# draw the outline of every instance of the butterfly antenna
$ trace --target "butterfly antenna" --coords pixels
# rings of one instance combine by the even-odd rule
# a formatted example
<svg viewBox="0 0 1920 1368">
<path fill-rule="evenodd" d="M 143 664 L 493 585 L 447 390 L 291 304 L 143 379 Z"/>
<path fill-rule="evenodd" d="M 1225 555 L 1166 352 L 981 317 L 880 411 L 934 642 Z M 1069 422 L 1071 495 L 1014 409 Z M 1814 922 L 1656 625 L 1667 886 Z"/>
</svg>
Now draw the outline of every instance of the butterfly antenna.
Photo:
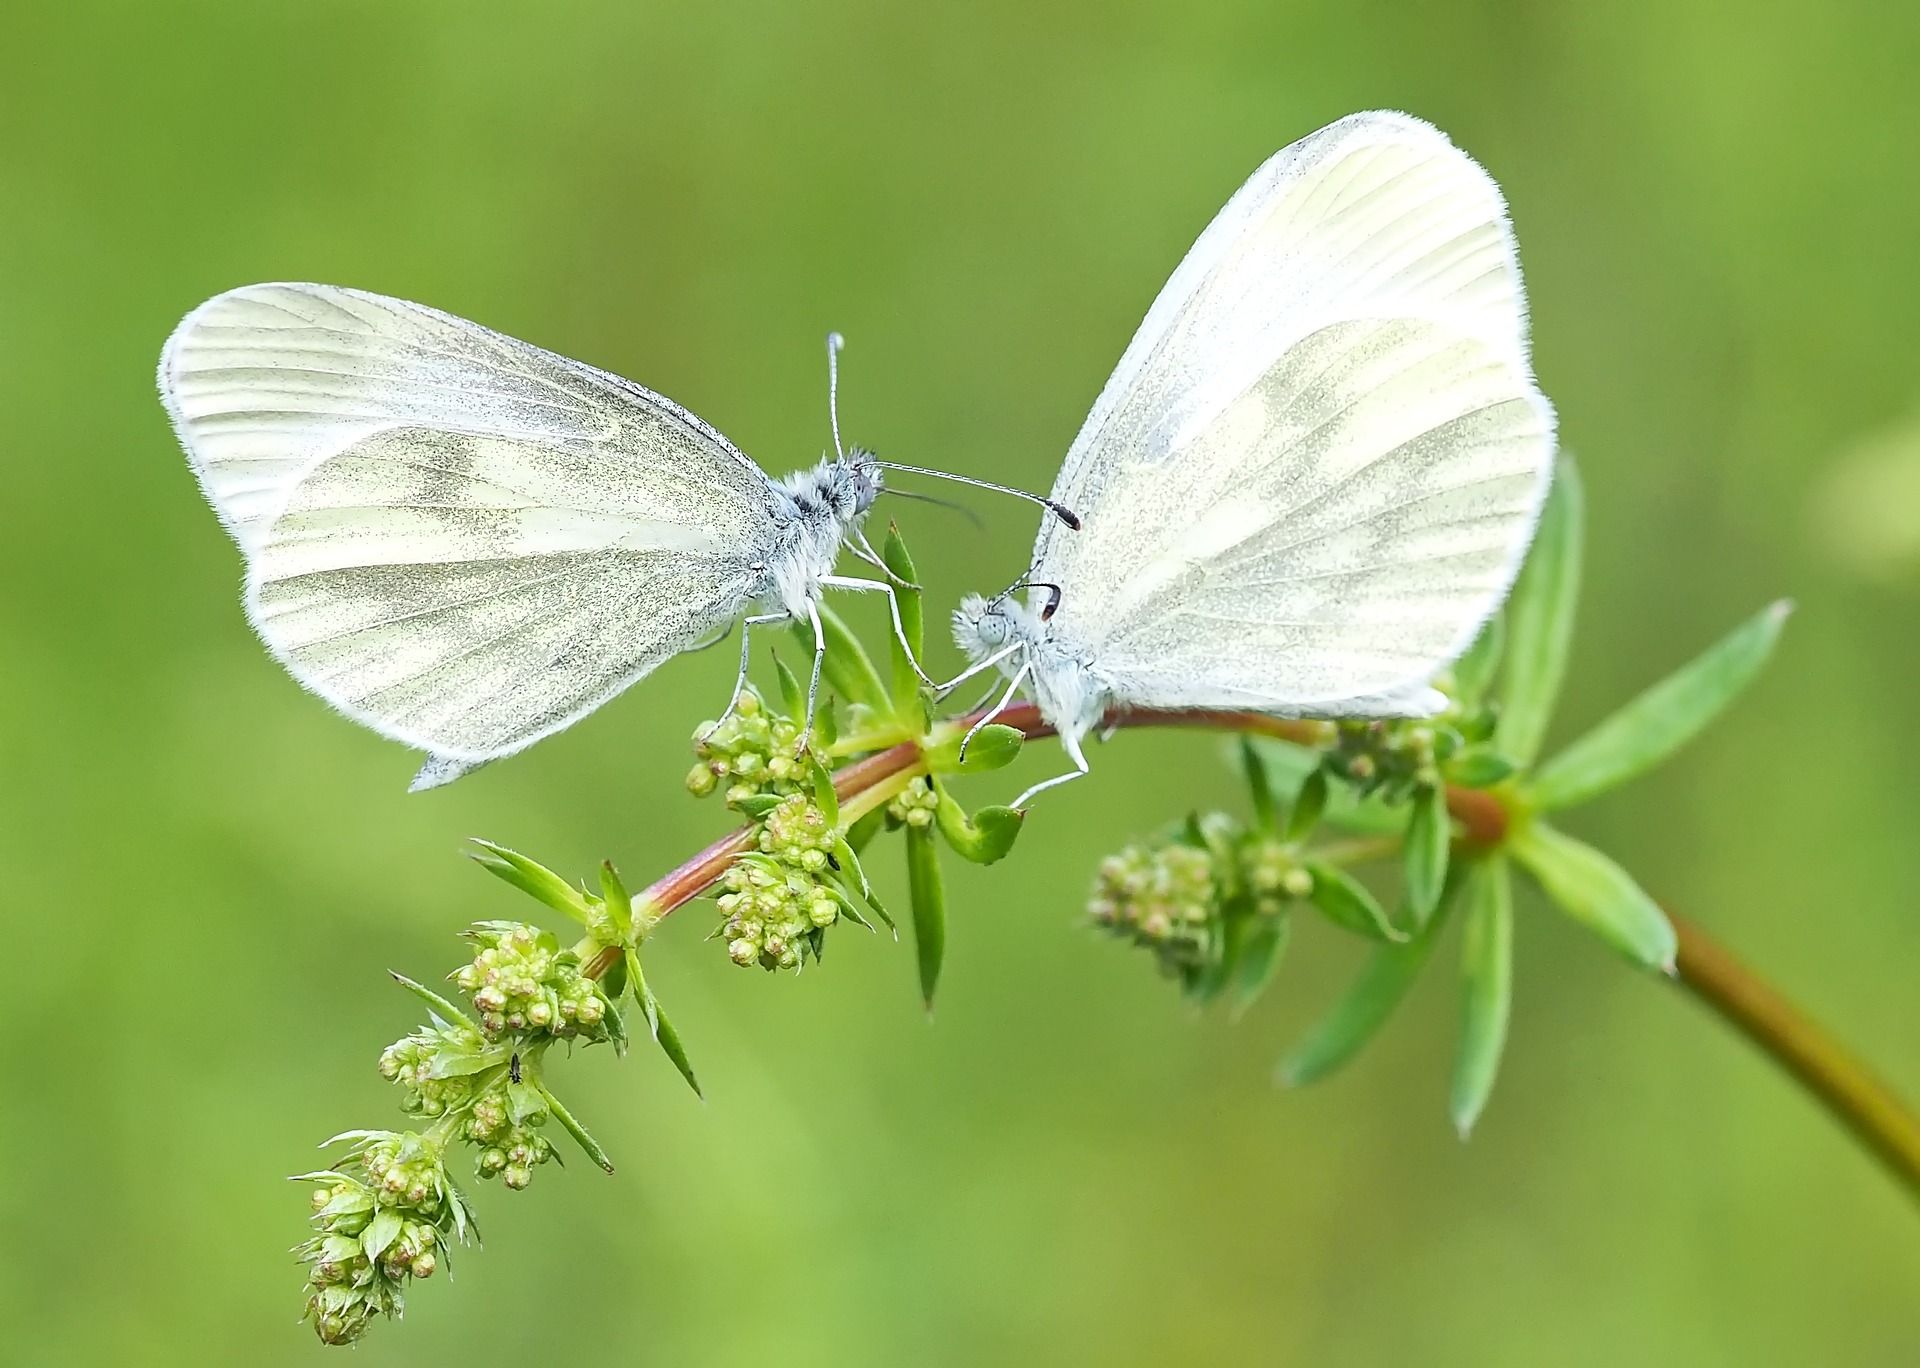
<svg viewBox="0 0 1920 1368">
<path fill-rule="evenodd" d="M 1054 500 L 1012 487 L 947 472 L 889 461 L 878 461 L 879 466 L 888 469 L 940 478 L 1020 498 L 1044 506 L 1071 529 L 1080 530 L 1082 521 L 1071 509 Z"/>
<path fill-rule="evenodd" d="M 882 491 L 888 495 L 915 501 L 925 502 L 957 512 L 968 519 L 979 530 L 985 530 L 985 523 L 974 510 L 964 504 L 915 491 L 904 490 L 889 486 Z"/>
<path fill-rule="evenodd" d="M 837 409 L 838 357 L 845 344 L 843 335 L 834 330 L 828 334 L 826 340 L 829 368 L 829 407 L 831 428 L 837 456 L 844 460 L 845 452 L 841 440 Z"/>
</svg>

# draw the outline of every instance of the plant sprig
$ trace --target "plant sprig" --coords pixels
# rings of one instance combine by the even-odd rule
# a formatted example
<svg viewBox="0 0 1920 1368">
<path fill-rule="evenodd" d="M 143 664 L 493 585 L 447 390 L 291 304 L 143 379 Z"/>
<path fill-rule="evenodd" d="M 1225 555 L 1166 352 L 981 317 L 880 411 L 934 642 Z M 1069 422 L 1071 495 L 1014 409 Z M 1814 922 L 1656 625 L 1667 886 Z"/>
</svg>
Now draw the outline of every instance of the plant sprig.
<svg viewBox="0 0 1920 1368">
<path fill-rule="evenodd" d="M 1551 903 L 1639 967 L 1675 976 L 1797 1074 L 1920 1195 L 1920 1123 L 1870 1075 L 1692 926 L 1664 912 L 1617 862 L 1560 829 L 1559 815 L 1670 758 L 1754 681 L 1778 640 L 1788 605 L 1773 604 L 1572 744 L 1538 761 L 1568 660 L 1583 534 L 1578 482 L 1565 465 L 1549 499 L 1534 550 L 1508 605 L 1438 684 L 1451 701 L 1441 716 L 1414 721 L 1319 722 L 1240 712 L 1116 710 L 1107 727 L 1178 726 L 1233 731 L 1252 816 L 1188 814 L 1101 864 L 1089 910 L 1094 925 L 1148 952 L 1190 997 L 1248 1011 L 1276 981 L 1298 916 L 1307 911 L 1372 947 L 1359 976 L 1276 1070 L 1289 1085 L 1325 1077 L 1352 1059 L 1389 1019 L 1452 922 L 1460 923 L 1460 1032 L 1448 1108 L 1462 1136 L 1484 1115 L 1508 1035 L 1514 957 L 1514 869 L 1526 871 Z M 811 719 L 793 669 L 774 659 L 778 706 L 749 689 L 735 717 L 702 729 L 687 787 L 697 796 L 718 792 L 745 823 L 633 895 L 609 861 L 579 885 L 508 847 L 476 840 L 474 861 L 581 930 L 572 946 L 534 925 L 482 921 L 468 932 L 479 953 L 451 976 L 468 1004 L 395 974 L 429 1019 L 380 1061 L 423 1130 L 347 1132 L 345 1159 L 313 1174 L 315 1235 L 298 1250 L 309 1269 L 309 1315 L 323 1341 L 352 1342 L 378 1317 L 401 1314 L 406 1283 L 430 1275 L 475 1229 L 470 1205 L 445 1166 L 452 1151 L 471 1145 L 478 1173 L 518 1190 L 557 1152 L 539 1131 L 550 1118 L 605 1172 L 615 1161 L 552 1089 L 551 1046 L 608 1043 L 625 1055 L 632 1033 L 622 1002 L 638 1009 L 652 1040 L 697 1094 L 696 1074 L 643 966 L 643 952 L 666 918 L 711 890 L 719 901 L 713 939 L 736 964 L 796 972 L 821 959 L 830 932 L 843 922 L 877 933 L 896 924 L 863 861 L 872 842 L 898 832 L 906 850 L 906 904 L 919 996 L 931 1008 L 953 931 L 939 850 L 985 865 L 1010 855 L 1025 814 L 990 803 L 968 811 L 953 788 L 1003 767 L 1051 730 L 1032 705 L 1015 705 L 958 752 L 977 715 L 941 718 L 897 640 L 881 669 L 846 625 L 825 610 L 827 690 Z M 904 635 L 917 656 L 924 619 L 911 558 L 894 530 L 880 554 L 897 586 Z"/>
</svg>

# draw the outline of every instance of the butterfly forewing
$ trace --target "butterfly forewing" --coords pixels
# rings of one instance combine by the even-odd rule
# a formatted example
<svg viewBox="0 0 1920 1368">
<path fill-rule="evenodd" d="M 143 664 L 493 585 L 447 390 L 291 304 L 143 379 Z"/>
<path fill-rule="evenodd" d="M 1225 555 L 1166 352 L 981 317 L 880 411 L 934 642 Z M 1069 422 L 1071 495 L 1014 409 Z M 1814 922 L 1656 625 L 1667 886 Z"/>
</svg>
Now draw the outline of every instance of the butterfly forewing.
<svg viewBox="0 0 1920 1368">
<path fill-rule="evenodd" d="M 162 391 L 208 498 L 248 556 L 248 612 L 271 650 L 303 684 L 375 730 L 456 761 L 508 754 L 568 724 L 741 611 L 755 570 L 774 551 L 775 494 L 763 473 L 708 426 L 663 398 L 618 378 L 427 307 L 326 285 L 258 285 L 223 294 L 189 315 L 162 354 Z"/>
</svg>

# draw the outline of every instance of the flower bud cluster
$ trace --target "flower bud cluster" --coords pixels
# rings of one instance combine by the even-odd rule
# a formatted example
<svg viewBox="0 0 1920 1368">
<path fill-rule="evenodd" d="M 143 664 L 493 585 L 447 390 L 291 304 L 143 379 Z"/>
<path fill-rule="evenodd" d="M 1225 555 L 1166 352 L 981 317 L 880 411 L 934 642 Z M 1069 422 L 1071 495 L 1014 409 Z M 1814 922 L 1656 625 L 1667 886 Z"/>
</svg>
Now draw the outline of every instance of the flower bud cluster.
<svg viewBox="0 0 1920 1368">
<path fill-rule="evenodd" d="M 685 780 L 688 790 L 698 798 L 723 788 L 729 806 L 763 794 L 782 796 L 797 792 L 808 779 L 808 757 L 800 748 L 800 724 L 771 711 L 751 687 L 743 690 L 733 714 L 717 725 L 705 723 L 695 735 L 698 761 Z"/>
<path fill-rule="evenodd" d="M 886 810 L 889 823 L 895 826 L 903 825 L 924 830 L 933 824 L 940 800 L 926 777 L 916 777 L 888 805 Z"/>
<path fill-rule="evenodd" d="M 1178 841 L 1149 846 L 1131 845 L 1101 862 L 1087 912 L 1095 924 L 1154 952 L 1164 969 L 1176 973 L 1204 962 L 1214 937 L 1220 902 L 1214 854 L 1206 848 Z"/>
<path fill-rule="evenodd" d="M 1131 845 L 1100 863 L 1087 908 L 1092 924 L 1153 953 L 1161 968 L 1194 988 L 1222 963 L 1237 919 L 1278 917 L 1314 893 L 1314 877 L 1300 861 L 1297 848 L 1266 832 L 1250 831 L 1232 817 L 1217 813 L 1189 821 L 1179 833 Z"/>
<path fill-rule="evenodd" d="M 443 1060 L 472 1055 L 484 1047 L 479 1035 L 463 1026 L 440 1029 L 425 1026 L 385 1048 L 377 1065 L 382 1076 L 407 1090 L 401 1109 L 408 1114 L 432 1118 L 463 1108 L 473 1099 L 474 1078 L 470 1073 L 442 1076 Z"/>
<path fill-rule="evenodd" d="M 296 1250 L 309 1269 L 306 1314 L 322 1343 L 341 1344 L 356 1341 L 376 1316 L 400 1314 L 407 1282 L 432 1276 L 440 1265 L 448 1235 L 465 1222 L 461 1199 L 446 1177 L 438 1143 L 417 1133 L 372 1132 L 361 1136 L 353 1157 L 337 1169 L 313 1176 L 319 1183 L 312 1193 L 314 1236 Z"/>
<path fill-rule="evenodd" d="M 531 1183 L 534 1168 L 556 1157 L 553 1144 L 535 1131 L 550 1117 L 544 1105 L 524 1109 L 519 1120 L 514 1121 L 504 1088 L 498 1097 L 483 1097 L 470 1114 L 465 1136 L 481 1148 L 475 1164 L 481 1178 L 499 1177 L 507 1188 L 523 1190 Z"/>
<path fill-rule="evenodd" d="M 1239 850 L 1240 870 L 1255 913 L 1262 916 L 1277 916 L 1286 910 L 1289 903 L 1308 899 L 1314 891 L 1314 877 L 1299 861 L 1292 847 L 1275 837 L 1250 837 Z"/>
<path fill-rule="evenodd" d="M 507 1035 L 581 1039 L 591 1042 L 607 1039 L 609 1006 L 597 983 L 585 976 L 575 954 L 562 950 L 554 934 L 523 923 L 491 922 L 476 924 L 464 934 L 480 948 L 473 961 L 453 973 L 452 980 L 469 994 L 483 1033 L 491 1040 Z"/>
<path fill-rule="evenodd" d="M 1403 801 L 1416 789 L 1441 784 L 1440 767 L 1464 745 L 1461 733 L 1443 719 L 1375 720 L 1339 721 L 1335 744 L 1327 753 L 1324 762 L 1331 774 L 1352 783 L 1362 795 L 1378 794 L 1389 801 Z"/>
</svg>

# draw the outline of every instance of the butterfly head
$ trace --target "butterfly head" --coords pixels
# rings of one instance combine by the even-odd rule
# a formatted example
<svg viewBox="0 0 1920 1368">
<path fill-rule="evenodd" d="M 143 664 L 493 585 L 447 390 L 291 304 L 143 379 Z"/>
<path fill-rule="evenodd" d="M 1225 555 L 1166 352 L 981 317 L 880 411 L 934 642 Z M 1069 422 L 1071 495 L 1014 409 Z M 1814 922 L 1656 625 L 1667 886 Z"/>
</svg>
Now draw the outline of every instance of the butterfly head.
<svg viewBox="0 0 1920 1368">
<path fill-rule="evenodd" d="M 1048 625 L 1060 603 L 1062 593 L 1057 585 L 1025 582 L 989 599 L 979 594 L 967 595 L 953 614 L 952 624 L 955 643 L 976 662 L 1005 651 L 1012 646 L 1021 645 L 1031 652 L 1047 639 L 1050 630 Z M 1024 603 L 1016 599 L 1013 594 L 1022 587 L 1041 592 Z"/>
</svg>

